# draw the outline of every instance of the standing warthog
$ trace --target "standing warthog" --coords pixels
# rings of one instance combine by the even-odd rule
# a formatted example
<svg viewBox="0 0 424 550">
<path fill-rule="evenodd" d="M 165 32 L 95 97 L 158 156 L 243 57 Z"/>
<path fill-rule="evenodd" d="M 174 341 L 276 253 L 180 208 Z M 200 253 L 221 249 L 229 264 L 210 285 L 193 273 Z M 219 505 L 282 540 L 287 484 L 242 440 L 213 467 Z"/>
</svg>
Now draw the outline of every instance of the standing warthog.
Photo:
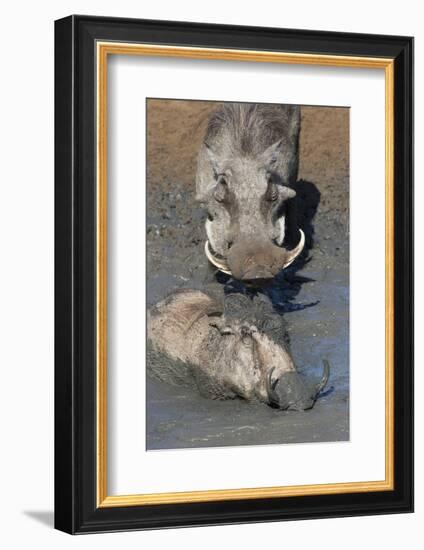
<svg viewBox="0 0 424 550">
<path fill-rule="evenodd" d="M 212 399 L 223 399 L 241 397 L 247 400 L 258 400 L 285 410 L 304 410 L 312 408 L 317 397 L 328 381 L 329 373 L 329 364 L 325 360 L 323 378 L 317 384 L 310 386 L 304 383 L 299 375 L 287 350 L 284 339 L 285 332 L 282 317 L 274 312 L 268 299 L 264 296 L 257 296 L 252 299 L 241 294 L 231 294 L 225 297 L 224 308 L 220 307 L 215 300 L 203 292 L 194 290 L 182 290 L 174 293 L 151 309 L 148 315 L 148 370 L 154 377 L 172 384 L 191 385 L 197 387 L 201 394 Z"/>
<path fill-rule="evenodd" d="M 199 153 L 196 180 L 196 199 L 205 204 L 208 214 L 206 224 L 207 240 L 204 249 L 209 260 L 215 267 L 239 280 L 255 284 L 271 279 L 282 269 L 290 265 L 303 249 L 305 238 L 301 229 L 298 245 L 291 251 L 283 247 L 285 237 L 287 204 L 297 193 L 290 187 L 297 181 L 298 161 L 298 145 L 300 126 L 300 110 L 299 106 L 256 104 L 225 103 L 210 116 L 204 142 Z"/>
</svg>

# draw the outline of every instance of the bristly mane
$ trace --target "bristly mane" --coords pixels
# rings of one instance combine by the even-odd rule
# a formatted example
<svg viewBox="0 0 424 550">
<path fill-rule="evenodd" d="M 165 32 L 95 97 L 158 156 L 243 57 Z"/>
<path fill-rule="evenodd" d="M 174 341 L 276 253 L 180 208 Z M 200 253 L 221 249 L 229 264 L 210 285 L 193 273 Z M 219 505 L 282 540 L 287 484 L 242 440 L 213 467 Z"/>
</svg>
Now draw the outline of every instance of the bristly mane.
<svg viewBox="0 0 424 550">
<path fill-rule="evenodd" d="M 300 118 L 298 106 L 267 104 L 243 103 L 225 103 L 211 114 L 206 131 L 206 143 L 212 145 L 213 141 L 219 140 L 222 146 L 230 147 L 232 153 L 242 156 L 255 156 L 260 154 L 268 147 L 283 137 L 289 141 L 296 138 L 299 128 Z"/>
</svg>

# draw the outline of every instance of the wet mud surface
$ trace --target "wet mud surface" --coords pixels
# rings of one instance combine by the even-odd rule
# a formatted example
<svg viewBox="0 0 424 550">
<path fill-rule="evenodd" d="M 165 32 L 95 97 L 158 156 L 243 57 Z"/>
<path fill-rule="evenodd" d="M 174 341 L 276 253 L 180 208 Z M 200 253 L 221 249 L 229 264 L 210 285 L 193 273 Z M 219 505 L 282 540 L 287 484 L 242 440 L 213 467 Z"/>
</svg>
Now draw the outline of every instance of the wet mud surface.
<svg viewBox="0 0 424 550">
<path fill-rule="evenodd" d="M 291 266 L 269 291 L 277 308 L 283 313 L 287 322 L 291 353 L 299 372 L 309 380 L 318 380 L 322 372 L 322 359 L 328 359 L 331 366 L 330 381 L 312 410 L 301 412 L 280 411 L 259 403 L 249 403 L 242 400 L 214 401 L 202 397 L 193 389 L 168 385 L 147 377 L 147 449 L 161 449 L 335 441 L 349 440 L 349 357 L 348 322 L 349 300 L 348 199 L 348 109 L 302 108 L 302 129 L 300 147 L 299 195 L 306 206 L 299 214 L 299 223 L 306 231 L 309 250 L 302 259 Z M 176 288 L 203 288 L 207 269 L 207 262 L 203 252 L 205 239 L 204 214 L 194 200 L 195 161 L 202 134 L 205 118 L 214 106 L 206 102 L 150 101 L 148 107 L 147 301 L 149 307 Z"/>
</svg>

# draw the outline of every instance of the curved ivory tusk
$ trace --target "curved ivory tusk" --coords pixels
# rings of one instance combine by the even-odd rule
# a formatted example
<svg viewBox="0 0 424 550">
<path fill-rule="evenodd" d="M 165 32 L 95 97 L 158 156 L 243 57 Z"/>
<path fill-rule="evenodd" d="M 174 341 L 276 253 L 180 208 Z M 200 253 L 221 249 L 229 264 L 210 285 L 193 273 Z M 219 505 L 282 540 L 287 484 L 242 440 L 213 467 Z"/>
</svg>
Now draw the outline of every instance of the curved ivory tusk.
<svg viewBox="0 0 424 550">
<path fill-rule="evenodd" d="M 315 388 L 315 395 L 312 397 L 314 398 L 318 397 L 319 393 L 324 389 L 327 384 L 329 378 L 330 372 L 330 366 L 328 360 L 324 359 L 323 361 L 323 365 L 324 365 L 322 378 Z"/>
<path fill-rule="evenodd" d="M 208 260 L 216 267 L 225 274 L 232 275 L 231 271 L 229 269 L 227 263 L 223 260 L 216 258 L 212 253 L 210 249 L 209 240 L 206 240 L 205 245 L 205 253 Z"/>
<path fill-rule="evenodd" d="M 287 256 L 287 258 L 284 264 L 283 268 L 286 268 L 293 263 L 295 259 L 299 256 L 303 249 L 305 244 L 305 237 L 304 232 L 300 229 L 299 229 L 301 237 L 299 242 L 297 246 L 292 250 L 288 251 Z"/>
<path fill-rule="evenodd" d="M 275 387 L 278 380 L 272 382 L 272 376 L 275 369 L 275 366 L 268 371 L 268 372 L 265 379 L 266 389 L 267 394 L 270 404 L 273 404 L 278 405 L 279 403 L 278 396 L 275 392 Z"/>
</svg>

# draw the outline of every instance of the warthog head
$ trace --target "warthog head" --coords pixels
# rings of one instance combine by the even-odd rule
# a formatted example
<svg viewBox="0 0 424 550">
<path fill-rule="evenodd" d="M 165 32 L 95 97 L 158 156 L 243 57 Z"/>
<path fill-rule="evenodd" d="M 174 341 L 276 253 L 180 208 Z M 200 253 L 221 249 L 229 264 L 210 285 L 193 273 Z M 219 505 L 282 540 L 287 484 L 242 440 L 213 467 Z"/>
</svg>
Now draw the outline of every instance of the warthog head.
<svg viewBox="0 0 424 550">
<path fill-rule="evenodd" d="M 284 249 L 286 204 L 297 194 L 290 186 L 296 181 L 298 161 L 298 139 L 300 123 L 299 107 L 289 106 L 249 104 L 225 104 L 213 114 L 210 119 L 205 141 L 199 155 L 197 175 L 197 199 L 205 204 L 208 215 L 206 223 L 207 240 L 205 246 L 205 252 L 210 262 L 222 271 L 239 280 L 253 283 L 271 279 L 282 269 L 290 265 L 301 252 L 305 241 L 303 231 L 299 231 L 299 244 L 292 250 Z"/>
<path fill-rule="evenodd" d="M 202 291 L 186 289 L 175 292 L 151 309 L 148 314 L 149 372 L 160 380 L 179 385 L 193 378 L 200 393 L 206 397 L 217 399 L 241 397 L 247 400 L 258 400 L 283 410 L 305 410 L 311 408 L 328 381 L 329 369 L 326 361 L 322 379 L 314 384 L 305 383 L 297 372 L 286 346 L 284 319 L 274 311 L 268 298 L 260 294 L 252 298 L 239 294 L 226 295 L 223 305 Z"/>
<path fill-rule="evenodd" d="M 218 350 L 218 357 L 226 364 L 225 375 L 226 384 L 238 395 L 247 399 L 256 398 L 278 409 L 300 411 L 312 408 L 321 390 L 326 386 L 329 375 L 329 364 L 324 359 L 324 371 L 320 381 L 311 385 L 304 382 L 295 368 L 289 355 L 285 349 L 279 346 L 271 339 L 259 331 L 256 326 L 234 323 L 220 328 L 222 337 L 222 342 Z"/>
<path fill-rule="evenodd" d="M 329 375 L 329 364 L 327 360 L 323 360 L 324 369 L 321 380 L 311 386 L 307 386 L 302 380 L 297 372 L 287 372 L 277 377 L 273 368 L 268 371 L 266 379 L 267 398 L 270 405 L 285 410 L 294 410 L 298 411 L 305 410 L 312 408 L 319 394 L 325 387 L 328 381 Z"/>
<path fill-rule="evenodd" d="M 329 377 L 329 363 L 324 360 L 324 370 L 321 380 L 313 384 L 306 384 L 297 371 L 289 354 L 281 341 L 281 317 L 270 312 L 270 305 L 265 297 L 257 297 L 254 302 L 241 295 L 229 295 L 226 300 L 224 315 L 211 323 L 219 330 L 221 337 L 217 351 L 218 372 L 225 373 L 225 383 L 238 395 L 247 399 L 256 398 L 274 407 L 284 410 L 306 410 L 312 408 L 319 394 L 326 385 Z M 246 309 L 249 300 L 252 305 Z"/>
</svg>

